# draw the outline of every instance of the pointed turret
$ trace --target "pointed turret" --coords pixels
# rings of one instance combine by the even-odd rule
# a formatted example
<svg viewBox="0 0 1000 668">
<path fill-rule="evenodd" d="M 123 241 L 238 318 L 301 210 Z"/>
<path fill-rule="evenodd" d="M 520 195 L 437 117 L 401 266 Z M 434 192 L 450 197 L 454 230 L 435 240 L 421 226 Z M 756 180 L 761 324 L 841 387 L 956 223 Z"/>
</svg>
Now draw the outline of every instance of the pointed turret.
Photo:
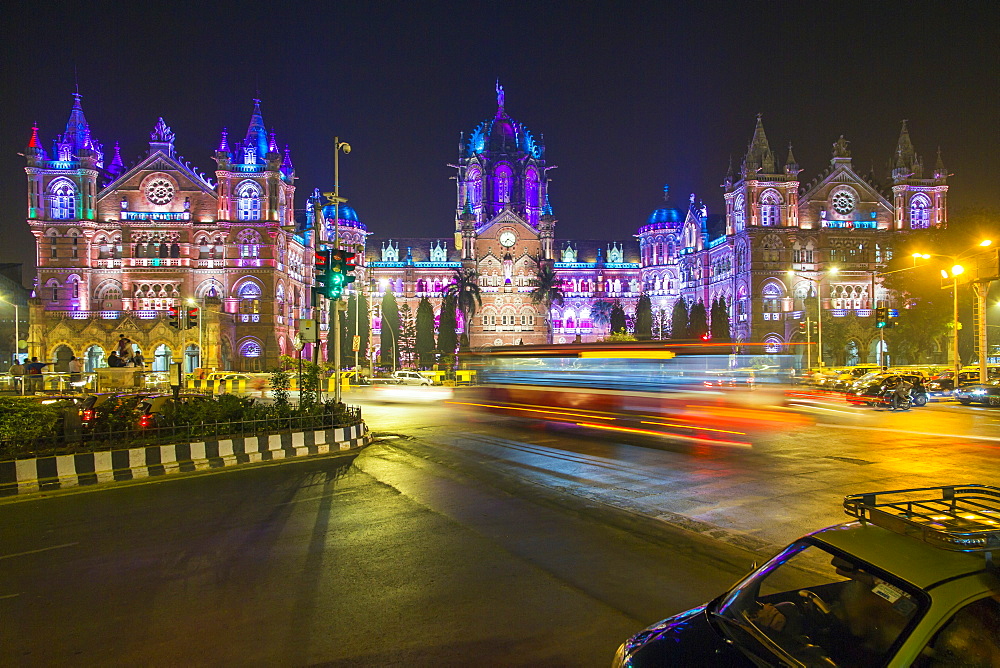
<svg viewBox="0 0 1000 668">
<path fill-rule="evenodd" d="M 220 143 L 217 149 L 217 152 L 223 152 L 228 154 L 232 152 L 231 151 L 228 141 L 228 133 L 227 128 L 223 128 L 221 134 Z"/>
<path fill-rule="evenodd" d="M 69 117 L 64 134 L 62 138 L 63 143 L 71 145 L 74 151 L 77 152 L 85 147 L 86 142 L 89 137 L 89 126 L 84 115 L 81 102 L 82 96 L 78 93 L 73 93 L 74 104 Z"/>
<path fill-rule="evenodd" d="M 894 160 L 892 172 L 893 182 L 899 182 L 911 178 L 922 178 L 922 162 L 916 153 L 908 132 L 907 121 L 903 120 Z"/>
<path fill-rule="evenodd" d="M 790 176 L 796 176 L 801 170 L 794 156 L 792 144 L 788 143 L 788 154 L 784 168 L 785 173 Z"/>
<path fill-rule="evenodd" d="M 263 122 L 260 106 L 261 102 L 259 99 L 254 99 L 254 108 L 246 136 L 243 143 L 244 149 L 252 148 L 255 160 L 265 158 L 268 151 L 268 135 Z"/>
<path fill-rule="evenodd" d="M 47 160 L 48 156 L 39 137 L 39 130 L 36 123 L 32 127 L 32 134 L 25 151 L 25 156 L 30 162 L 35 163 Z"/>
<path fill-rule="evenodd" d="M 286 144 L 284 151 L 284 155 L 280 170 L 284 177 L 288 180 L 294 178 L 294 167 L 291 160 L 289 147 Z"/>
<path fill-rule="evenodd" d="M 233 155 L 228 140 L 228 133 L 227 128 L 223 128 L 219 144 L 215 152 L 213 157 L 217 164 L 219 169 L 224 170 L 228 170 L 232 164 Z"/>
<path fill-rule="evenodd" d="M 937 153 L 934 171 L 934 180 L 939 183 L 945 183 L 948 176 L 949 176 L 946 168 L 943 162 L 940 145 L 937 150 Z"/>
<path fill-rule="evenodd" d="M 106 170 L 115 178 L 123 172 L 125 168 L 120 152 L 120 147 L 119 142 L 116 141 L 114 148 L 114 155 L 112 160 Z"/>
<path fill-rule="evenodd" d="M 735 174 L 734 172 L 732 155 L 730 153 L 728 164 L 727 172 L 722 186 L 727 192 L 732 189 L 732 187 L 735 181 Z"/>
<path fill-rule="evenodd" d="M 743 163 L 742 174 L 745 177 L 759 173 L 774 174 L 776 169 L 774 155 L 770 148 L 762 123 L 762 114 L 758 114 L 754 134 L 751 140 Z"/>
<path fill-rule="evenodd" d="M 279 150 L 276 141 L 276 133 L 273 127 L 269 134 L 268 153 L 272 153 L 279 154 Z"/>
</svg>

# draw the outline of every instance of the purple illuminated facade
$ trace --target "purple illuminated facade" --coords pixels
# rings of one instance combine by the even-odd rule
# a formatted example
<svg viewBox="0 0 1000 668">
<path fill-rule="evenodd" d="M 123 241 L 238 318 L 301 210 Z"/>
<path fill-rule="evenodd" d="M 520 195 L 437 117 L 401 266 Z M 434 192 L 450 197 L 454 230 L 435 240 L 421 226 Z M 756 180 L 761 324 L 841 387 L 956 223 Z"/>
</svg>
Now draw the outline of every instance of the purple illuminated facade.
<svg viewBox="0 0 1000 668">
<path fill-rule="evenodd" d="M 122 333 L 134 341 L 155 370 L 165 370 L 171 361 L 184 362 L 187 371 L 201 364 L 219 369 L 260 370 L 274 366 L 281 352 L 290 353 L 297 320 L 311 316 L 309 292 L 312 270 L 309 234 L 297 230 L 293 216 L 294 170 L 288 149 L 279 150 L 274 131 L 267 132 L 257 100 L 244 139 L 232 141 L 224 130 L 213 156 L 217 165 L 213 180 L 176 154 L 174 134 L 161 118 L 150 135 L 148 151 L 131 167 L 125 166 L 116 143 L 113 156 L 108 162 L 85 117 L 78 94 L 65 130 L 46 151 L 35 127 L 27 149 L 27 222 L 36 239 L 38 275 L 31 307 L 30 353 L 63 367 L 72 354 L 85 360 L 88 370 L 102 366 Z M 200 326 L 181 331 L 169 325 L 169 308 L 201 308 Z"/>
<path fill-rule="evenodd" d="M 414 309 L 420 297 L 428 296 L 439 310 L 441 291 L 458 267 L 477 269 L 484 303 L 469 330 L 473 347 L 547 342 L 544 314 L 530 301 L 531 283 L 541 263 L 551 263 L 562 282 L 566 302 L 551 309 L 553 342 L 593 341 L 608 335 L 608 322 L 594 322 L 595 302 L 619 302 L 631 318 L 641 293 L 649 295 L 657 321 L 667 320 L 677 299 L 709 305 L 721 298 L 727 304 L 734 341 L 765 342 L 774 353 L 786 350 L 785 344 L 798 340 L 799 323 L 819 295 L 825 317 L 836 318 L 852 312 L 869 317 L 874 296 L 894 307 L 894 295 L 883 293 L 879 272 L 891 257 L 893 244 L 908 230 L 947 225 L 947 173 L 940 158 L 927 179 L 904 122 L 894 154 L 888 188 L 854 170 L 848 143 L 842 136 L 834 145 L 830 165 L 808 185 L 799 180 L 800 169 L 790 148 L 782 166 L 771 149 L 760 117 L 738 171 L 725 175 L 725 214 L 712 216 L 694 194 L 682 208 L 665 207 L 654 211 L 631 239 L 588 240 L 558 239 L 550 195 L 544 140 L 508 116 L 502 90 L 498 86 L 497 113 L 460 140 L 456 170 L 457 198 L 453 244 L 446 238 L 370 238 L 367 251 L 372 304 L 387 287 Z M 852 333 L 856 358 L 875 360 L 876 330 L 869 328 Z M 608 221 L 611 228 L 627 227 L 626 221 Z"/>
</svg>

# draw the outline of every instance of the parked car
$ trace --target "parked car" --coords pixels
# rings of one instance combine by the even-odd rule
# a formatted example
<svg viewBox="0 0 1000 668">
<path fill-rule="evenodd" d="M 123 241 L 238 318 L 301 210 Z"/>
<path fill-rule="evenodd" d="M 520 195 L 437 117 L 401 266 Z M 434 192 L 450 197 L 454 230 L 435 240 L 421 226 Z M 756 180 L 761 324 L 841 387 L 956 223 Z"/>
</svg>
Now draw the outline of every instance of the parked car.
<svg viewBox="0 0 1000 668">
<path fill-rule="evenodd" d="M 846 395 L 847 401 L 853 404 L 861 404 L 872 405 L 880 402 L 881 397 L 887 389 L 895 387 L 901 377 L 912 384 L 911 395 L 912 405 L 918 407 L 926 405 L 928 398 L 923 376 L 916 374 L 907 374 L 885 373 L 872 376 L 865 376 L 852 386 Z"/>
<path fill-rule="evenodd" d="M 141 401 L 151 394 L 147 392 L 134 393 L 120 392 L 107 392 L 87 395 L 83 400 L 79 407 L 81 423 L 84 428 L 93 427 L 98 423 L 101 413 L 106 407 L 107 402 L 118 401 L 117 411 L 135 410 Z"/>
<path fill-rule="evenodd" d="M 969 405 L 975 403 L 979 403 L 990 406 L 1000 406 L 1000 380 L 992 380 L 985 384 L 970 384 L 961 386 L 954 392 L 954 396 L 962 405 Z"/>
<path fill-rule="evenodd" d="M 393 373 L 392 378 L 396 380 L 397 384 L 406 385 L 428 386 L 432 384 L 431 380 L 428 378 L 415 371 L 399 370 Z"/>
<path fill-rule="evenodd" d="M 844 501 L 845 513 L 859 521 L 827 528 L 798 539 L 715 600 L 663 620 L 632 636 L 619 647 L 612 666 L 639 668 L 666 666 L 744 667 L 765 666 L 876 666 L 929 668 L 939 666 L 1000 666 L 1000 599 L 1000 579 L 989 554 L 1000 545 L 1000 488 L 977 485 L 963 485 L 849 495 Z"/>
<path fill-rule="evenodd" d="M 140 413 L 137 425 L 142 428 L 159 427 L 166 425 L 166 414 L 172 404 L 208 401 L 213 401 L 212 397 L 204 394 L 182 393 L 176 398 L 171 394 L 152 395 L 145 397 L 138 407 Z"/>
</svg>

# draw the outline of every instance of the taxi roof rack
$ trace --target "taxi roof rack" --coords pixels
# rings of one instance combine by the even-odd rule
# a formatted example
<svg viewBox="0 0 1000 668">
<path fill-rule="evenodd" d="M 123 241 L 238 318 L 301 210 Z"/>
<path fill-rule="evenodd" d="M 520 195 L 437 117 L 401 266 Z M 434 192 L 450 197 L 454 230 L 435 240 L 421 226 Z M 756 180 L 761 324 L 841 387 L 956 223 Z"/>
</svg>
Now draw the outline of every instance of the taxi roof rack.
<svg viewBox="0 0 1000 668">
<path fill-rule="evenodd" d="M 957 485 L 874 492 L 846 496 L 843 503 L 846 513 L 864 523 L 871 523 L 900 534 L 916 538 L 941 549 L 960 552 L 984 552 L 988 565 L 992 564 L 992 551 L 1000 549 L 1000 488 L 977 484 Z"/>
</svg>

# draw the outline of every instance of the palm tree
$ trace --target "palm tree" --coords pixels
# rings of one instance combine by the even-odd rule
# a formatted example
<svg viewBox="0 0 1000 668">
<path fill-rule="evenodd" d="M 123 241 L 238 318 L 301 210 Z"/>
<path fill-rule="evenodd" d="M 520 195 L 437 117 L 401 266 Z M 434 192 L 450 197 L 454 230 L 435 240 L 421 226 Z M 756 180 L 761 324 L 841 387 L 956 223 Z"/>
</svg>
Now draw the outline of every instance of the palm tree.
<svg viewBox="0 0 1000 668">
<path fill-rule="evenodd" d="M 453 281 L 445 289 L 444 294 L 453 298 L 456 306 L 463 316 L 463 335 L 468 338 L 469 328 L 476 311 L 482 304 L 478 273 L 475 269 L 469 268 L 455 270 Z"/>
<path fill-rule="evenodd" d="M 551 345 L 553 339 L 550 315 L 550 311 L 553 304 L 560 306 L 564 303 L 564 296 L 561 279 L 558 278 L 551 263 L 541 263 L 536 277 L 531 280 L 531 284 L 534 288 L 531 294 L 531 300 L 533 304 L 543 306 L 544 310 L 548 341 Z"/>
</svg>

